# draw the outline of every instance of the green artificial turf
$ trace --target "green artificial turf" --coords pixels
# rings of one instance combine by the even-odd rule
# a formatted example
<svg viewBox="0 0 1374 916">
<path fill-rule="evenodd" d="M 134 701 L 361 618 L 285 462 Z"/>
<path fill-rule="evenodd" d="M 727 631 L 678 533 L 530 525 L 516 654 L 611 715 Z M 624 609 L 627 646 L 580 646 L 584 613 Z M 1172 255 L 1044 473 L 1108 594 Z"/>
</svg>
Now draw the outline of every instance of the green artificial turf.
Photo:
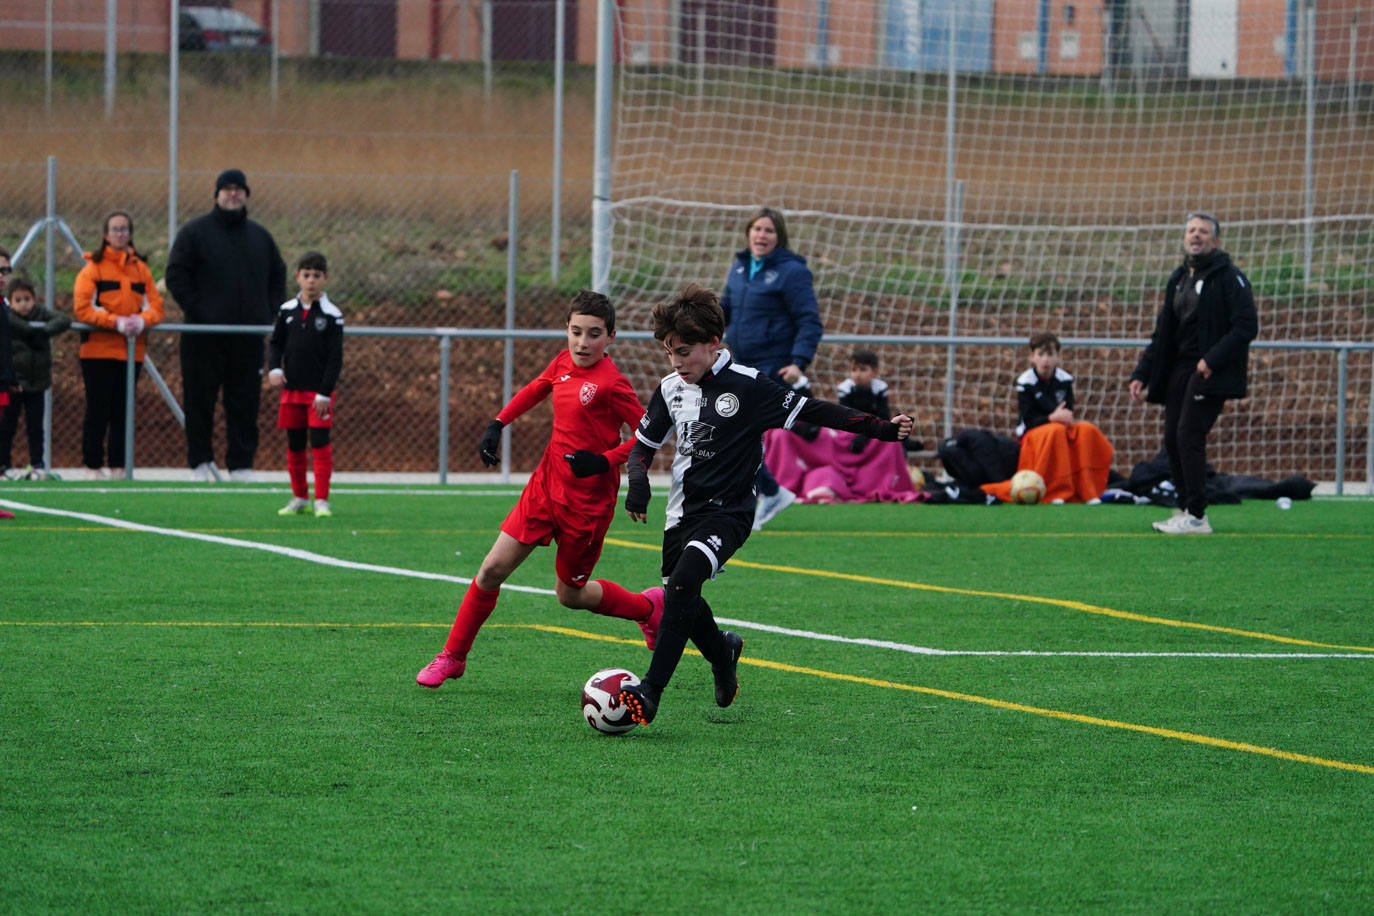
<svg viewBox="0 0 1374 916">
<path fill-rule="evenodd" d="M 1148 529 L 1165 510 L 1129 507 L 793 506 L 752 539 L 705 593 L 716 614 L 746 638 L 736 705 L 714 707 L 709 665 L 685 656 L 654 723 L 617 738 L 594 733 L 579 716 L 579 688 L 600 667 L 647 668 L 648 656 L 634 624 L 559 607 L 553 596 L 552 550 L 537 551 L 513 579 L 473 651 L 466 676 L 430 692 L 413 677 L 441 646 L 459 600 L 517 492 L 509 487 L 335 488 L 333 519 L 278 518 L 283 488 L 50 484 L 0 489 L 18 518 L 0 523 L 0 912 L 191 912 L 876 912 L 1026 910 L 1348 912 L 1368 909 L 1374 817 L 1374 618 L 1374 500 L 1302 502 L 1286 513 L 1263 501 L 1212 509 L 1213 537 L 1169 538 Z M 658 530 L 629 523 L 621 514 L 596 572 L 637 591 L 658 581 Z"/>
</svg>

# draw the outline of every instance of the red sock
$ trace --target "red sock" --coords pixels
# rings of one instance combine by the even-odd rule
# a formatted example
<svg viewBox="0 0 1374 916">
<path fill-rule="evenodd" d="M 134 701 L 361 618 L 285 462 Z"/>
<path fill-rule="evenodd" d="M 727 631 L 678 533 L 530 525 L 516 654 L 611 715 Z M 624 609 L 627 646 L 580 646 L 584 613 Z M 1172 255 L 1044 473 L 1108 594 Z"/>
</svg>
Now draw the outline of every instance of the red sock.
<svg viewBox="0 0 1374 916">
<path fill-rule="evenodd" d="M 647 620 L 651 616 L 652 606 L 648 598 L 640 593 L 632 593 L 612 581 L 596 579 L 603 589 L 603 597 L 594 612 L 602 615 L 637 621 Z"/>
<path fill-rule="evenodd" d="M 332 444 L 312 449 L 314 472 L 315 498 L 328 501 L 330 481 L 333 466 L 332 455 Z"/>
<path fill-rule="evenodd" d="M 307 480 L 307 457 L 305 449 L 299 451 L 287 449 L 287 461 L 288 471 L 293 497 L 307 499 L 309 495 Z"/>
<path fill-rule="evenodd" d="M 478 631 L 493 611 L 500 593 L 500 588 L 490 591 L 479 588 L 474 579 L 465 594 L 445 645 L 445 650 L 465 654 L 470 650 Z"/>
</svg>

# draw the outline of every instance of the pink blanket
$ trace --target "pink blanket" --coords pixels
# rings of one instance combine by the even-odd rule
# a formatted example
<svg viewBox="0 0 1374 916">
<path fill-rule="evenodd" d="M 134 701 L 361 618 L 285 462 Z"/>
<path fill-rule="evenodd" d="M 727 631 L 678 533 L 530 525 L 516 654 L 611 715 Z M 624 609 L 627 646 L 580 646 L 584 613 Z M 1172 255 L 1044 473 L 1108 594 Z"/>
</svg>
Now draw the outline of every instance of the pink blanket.
<svg viewBox="0 0 1374 916">
<path fill-rule="evenodd" d="M 765 463 L 780 484 L 796 494 L 800 502 L 823 503 L 846 502 L 915 502 L 924 499 L 911 482 L 903 446 L 896 442 L 871 441 L 856 455 L 847 449 L 855 436 L 851 433 L 822 428 L 816 441 L 809 442 L 792 432 L 778 429 L 770 430 L 765 434 Z"/>
</svg>

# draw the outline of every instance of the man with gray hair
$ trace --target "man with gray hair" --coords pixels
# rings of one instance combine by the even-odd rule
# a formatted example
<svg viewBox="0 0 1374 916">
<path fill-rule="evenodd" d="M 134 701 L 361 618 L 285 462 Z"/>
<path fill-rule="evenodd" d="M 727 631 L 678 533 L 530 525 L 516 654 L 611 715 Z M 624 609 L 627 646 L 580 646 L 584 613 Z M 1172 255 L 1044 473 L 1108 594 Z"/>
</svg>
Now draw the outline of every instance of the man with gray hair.
<svg viewBox="0 0 1374 916">
<path fill-rule="evenodd" d="M 1185 261 L 1170 275 L 1152 336 L 1129 380 L 1131 398 L 1164 405 L 1164 444 L 1179 502 L 1171 518 L 1153 523 L 1155 530 L 1168 534 L 1210 534 L 1213 530 L 1206 516 L 1206 437 L 1221 413 L 1226 399 L 1246 397 L 1249 345 L 1258 333 L 1258 320 L 1250 284 L 1220 247 L 1220 229 L 1216 217 L 1195 211 L 1186 218 L 1183 246 Z"/>
</svg>

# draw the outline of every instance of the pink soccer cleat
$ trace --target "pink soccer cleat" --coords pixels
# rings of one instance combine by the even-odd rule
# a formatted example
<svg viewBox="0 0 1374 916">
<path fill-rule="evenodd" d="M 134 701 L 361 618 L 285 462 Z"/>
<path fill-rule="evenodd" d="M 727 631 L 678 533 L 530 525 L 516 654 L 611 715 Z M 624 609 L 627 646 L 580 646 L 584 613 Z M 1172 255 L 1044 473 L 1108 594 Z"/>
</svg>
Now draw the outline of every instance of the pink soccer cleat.
<svg viewBox="0 0 1374 916">
<path fill-rule="evenodd" d="M 644 620 L 637 622 L 644 635 L 647 648 L 651 651 L 655 649 L 658 632 L 664 609 L 664 588 L 660 586 L 644 590 L 641 594 L 650 601 L 652 610 L 650 616 Z"/>
<path fill-rule="evenodd" d="M 416 680 L 419 685 L 433 689 L 440 687 L 445 680 L 458 678 L 463 675 L 465 668 L 465 653 L 458 653 L 445 650 L 437 654 L 434 660 L 427 665 L 418 673 Z"/>
</svg>

